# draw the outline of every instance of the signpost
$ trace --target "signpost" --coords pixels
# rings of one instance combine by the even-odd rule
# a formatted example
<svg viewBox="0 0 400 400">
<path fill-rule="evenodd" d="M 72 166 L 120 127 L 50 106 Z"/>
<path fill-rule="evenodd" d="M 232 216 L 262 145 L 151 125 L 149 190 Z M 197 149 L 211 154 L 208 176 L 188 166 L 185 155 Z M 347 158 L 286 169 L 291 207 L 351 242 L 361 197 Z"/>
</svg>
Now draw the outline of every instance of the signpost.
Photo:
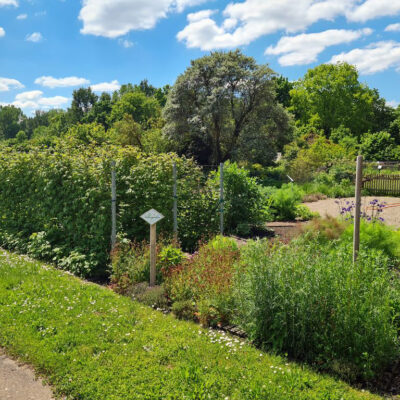
<svg viewBox="0 0 400 400">
<path fill-rule="evenodd" d="M 156 280 L 156 224 L 165 217 L 156 210 L 152 209 L 141 215 L 141 218 L 150 224 L 150 287 L 155 286 Z"/>
</svg>

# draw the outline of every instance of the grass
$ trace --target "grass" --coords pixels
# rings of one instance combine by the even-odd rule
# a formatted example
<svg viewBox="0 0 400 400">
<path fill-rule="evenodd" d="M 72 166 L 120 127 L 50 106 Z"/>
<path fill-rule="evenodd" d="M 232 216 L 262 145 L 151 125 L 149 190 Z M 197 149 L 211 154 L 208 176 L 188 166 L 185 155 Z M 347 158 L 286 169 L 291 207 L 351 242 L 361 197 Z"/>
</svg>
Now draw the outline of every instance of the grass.
<svg viewBox="0 0 400 400">
<path fill-rule="evenodd" d="M 269 355 L 227 335 L 204 329 L 193 323 L 176 320 L 173 316 L 160 313 L 116 294 L 106 288 L 82 281 L 70 275 L 35 261 L 0 250 L 0 345 L 10 354 L 32 365 L 54 388 L 58 395 L 66 395 L 67 399 L 86 400 L 141 399 L 145 400 L 168 399 L 253 399 L 376 399 L 380 398 L 367 392 L 358 391 L 333 378 L 317 374 L 306 367 L 287 362 L 284 358 Z"/>
</svg>

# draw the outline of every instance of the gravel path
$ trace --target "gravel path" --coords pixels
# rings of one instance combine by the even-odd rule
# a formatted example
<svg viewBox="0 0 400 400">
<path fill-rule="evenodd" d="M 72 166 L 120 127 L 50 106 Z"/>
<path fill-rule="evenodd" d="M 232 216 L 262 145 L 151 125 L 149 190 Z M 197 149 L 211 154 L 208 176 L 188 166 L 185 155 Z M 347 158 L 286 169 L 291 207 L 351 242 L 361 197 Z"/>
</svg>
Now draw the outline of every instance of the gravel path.
<svg viewBox="0 0 400 400">
<path fill-rule="evenodd" d="M 43 385 L 42 381 L 36 379 L 33 371 L 28 366 L 21 366 L 3 354 L 0 348 L 0 400 L 53 400 L 52 392 L 49 387 Z"/>
<path fill-rule="evenodd" d="M 385 202 L 389 207 L 383 210 L 381 215 L 384 219 L 386 224 L 393 226 L 400 229 L 400 198 L 392 197 L 362 197 L 362 210 L 369 206 L 370 201 L 377 199 L 381 202 Z M 328 216 L 336 217 L 340 215 L 339 205 L 334 201 L 337 199 L 328 199 L 305 204 L 311 211 L 319 213 L 321 217 Z M 354 201 L 354 198 L 347 198 L 339 200 L 344 206 L 346 201 Z M 391 207 L 389 206 L 397 204 L 399 205 Z"/>
</svg>

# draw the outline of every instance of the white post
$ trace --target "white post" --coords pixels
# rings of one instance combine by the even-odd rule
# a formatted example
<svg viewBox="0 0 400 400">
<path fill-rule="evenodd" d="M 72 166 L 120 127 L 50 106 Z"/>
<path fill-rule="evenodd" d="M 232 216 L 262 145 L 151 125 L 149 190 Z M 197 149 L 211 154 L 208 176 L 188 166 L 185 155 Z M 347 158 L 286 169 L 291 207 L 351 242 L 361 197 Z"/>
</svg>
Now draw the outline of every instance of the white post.
<svg viewBox="0 0 400 400">
<path fill-rule="evenodd" d="M 223 182 L 224 176 L 223 177 L 224 172 L 224 163 L 220 163 L 220 234 L 223 235 L 224 233 L 224 192 L 223 194 L 224 186 Z"/>
<path fill-rule="evenodd" d="M 111 205 L 112 219 L 111 240 L 111 245 L 112 249 L 115 247 L 116 243 L 116 172 L 115 168 L 116 164 L 113 160 L 111 166 L 112 166 L 111 175 L 112 180 L 111 185 L 112 196 Z"/>
<path fill-rule="evenodd" d="M 360 245 L 360 229 L 361 207 L 361 202 L 362 180 L 362 172 L 363 164 L 362 166 L 363 158 L 360 154 L 357 158 L 356 180 L 355 185 L 355 207 L 354 224 L 353 247 L 353 262 L 355 263 L 357 259 L 358 254 Z"/>
<path fill-rule="evenodd" d="M 178 231 L 177 210 L 177 171 L 176 164 L 174 161 L 173 168 L 173 228 L 174 238 L 176 242 L 178 239 Z"/>
<path fill-rule="evenodd" d="M 155 286 L 156 282 L 156 225 L 155 223 L 151 225 L 150 226 L 150 287 L 151 287 Z"/>
</svg>

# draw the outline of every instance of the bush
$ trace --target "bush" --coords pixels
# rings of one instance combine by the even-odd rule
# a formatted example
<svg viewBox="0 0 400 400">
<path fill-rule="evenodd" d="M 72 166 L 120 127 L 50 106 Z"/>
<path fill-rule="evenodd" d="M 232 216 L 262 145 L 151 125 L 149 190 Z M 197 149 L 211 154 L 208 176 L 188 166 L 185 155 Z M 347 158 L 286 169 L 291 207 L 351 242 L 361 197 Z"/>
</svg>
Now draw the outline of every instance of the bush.
<svg viewBox="0 0 400 400">
<path fill-rule="evenodd" d="M 191 308 L 186 306 L 192 302 L 197 312 L 196 316 L 203 323 L 212 325 L 228 322 L 232 318 L 234 299 L 232 293 L 232 280 L 235 268 L 235 264 L 239 257 L 239 250 L 233 244 L 231 240 L 219 239 L 213 240 L 210 244 L 201 246 L 198 252 L 192 255 L 179 266 L 172 270 L 169 276 L 165 278 L 165 287 L 168 295 L 173 304 L 173 309 L 176 302 L 181 303 L 175 306 L 175 310 L 182 306 L 186 312 Z"/>
<path fill-rule="evenodd" d="M 241 168 L 235 163 L 226 162 L 224 165 L 224 223 L 225 231 L 231 233 L 238 233 L 238 227 L 243 224 L 250 225 L 259 225 L 266 221 L 263 211 L 263 206 L 264 200 L 260 188 L 257 183 L 256 179 L 249 176 L 250 174 L 248 170 Z M 210 185 L 218 189 L 220 176 L 219 171 L 211 173 L 210 180 Z"/>
<path fill-rule="evenodd" d="M 279 245 L 272 248 L 262 241 L 249 244 L 242 252 L 241 264 L 246 267 L 237 276 L 235 286 L 238 299 L 238 321 L 258 344 L 264 347 L 288 354 L 292 357 L 310 362 L 322 369 L 334 371 L 346 379 L 371 378 L 390 364 L 399 355 L 398 328 L 393 321 L 399 310 L 394 308 L 400 293 L 397 279 L 388 268 L 388 258 L 377 251 L 360 251 L 358 263 L 352 264 L 351 246 L 336 243 L 322 246 L 318 242 L 301 239 L 289 246 Z"/>
<path fill-rule="evenodd" d="M 274 191 L 271 196 L 271 205 L 272 211 L 274 215 L 276 220 L 294 220 L 297 215 L 297 207 L 300 203 L 303 196 L 303 191 L 296 185 L 292 183 L 288 184 L 284 184 L 281 188 Z"/>
<path fill-rule="evenodd" d="M 55 262 L 65 268 L 85 277 L 104 278 L 107 274 L 107 265 L 109 261 L 111 222 L 110 201 L 111 160 L 116 160 L 118 231 L 123 236 L 138 241 L 148 238 L 148 226 L 139 216 L 153 207 L 166 216 L 158 225 L 158 230 L 166 235 L 172 235 L 172 163 L 177 163 L 178 178 L 180 240 L 185 249 L 193 249 L 201 238 L 206 238 L 216 232 L 218 227 L 218 195 L 204 184 L 203 172 L 193 161 L 170 154 L 147 156 L 132 148 L 121 148 L 111 145 L 95 146 L 91 144 L 80 146 L 71 138 L 71 142 L 62 140 L 52 149 L 28 148 L 24 152 L 2 147 L 0 154 L 0 209 L 1 221 L 0 246 L 25 250 L 30 242 L 30 254 Z"/>
</svg>

